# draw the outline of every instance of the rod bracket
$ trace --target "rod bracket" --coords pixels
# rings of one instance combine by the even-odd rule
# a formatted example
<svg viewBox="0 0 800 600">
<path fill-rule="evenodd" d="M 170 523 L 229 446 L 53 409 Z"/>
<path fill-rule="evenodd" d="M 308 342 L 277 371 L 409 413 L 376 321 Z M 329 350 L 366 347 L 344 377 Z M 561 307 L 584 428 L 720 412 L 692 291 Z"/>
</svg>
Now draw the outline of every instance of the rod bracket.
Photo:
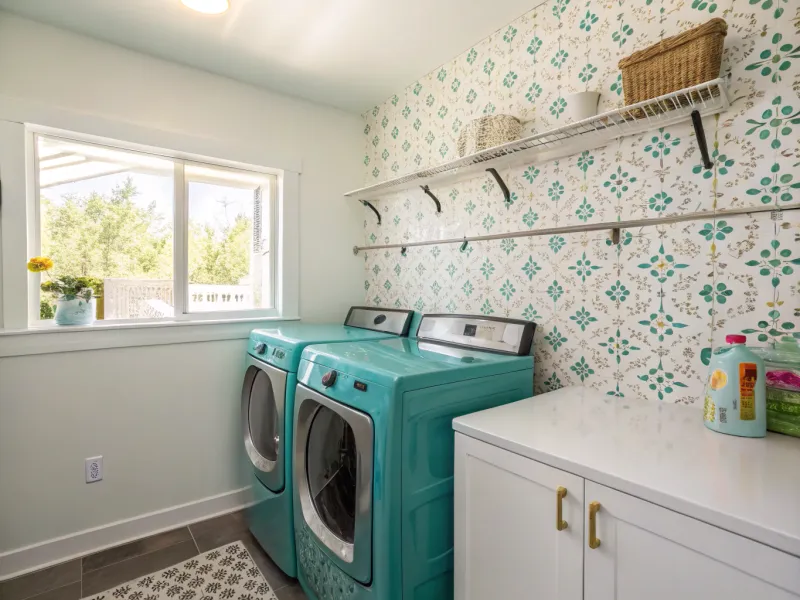
<svg viewBox="0 0 800 600">
<path fill-rule="evenodd" d="M 495 168 L 489 168 L 485 170 L 490 173 L 494 178 L 498 184 L 504 196 L 504 200 L 507 204 L 510 203 L 511 198 L 509 189 L 504 181 L 501 176 Z"/>
<path fill-rule="evenodd" d="M 432 199 L 436 206 L 436 212 L 441 213 L 442 211 L 440 202 L 436 196 L 431 191 L 428 185 L 423 185 L 425 186 L 420 186 L 423 192 L 427 195 Z"/>
<path fill-rule="evenodd" d="M 616 227 L 611 229 L 611 240 L 613 245 L 620 245 L 620 241 L 621 229 Z"/>
<path fill-rule="evenodd" d="M 407 247 L 403 246 L 401 249 L 401 255 L 405 257 L 407 254 Z"/>
<path fill-rule="evenodd" d="M 694 110 L 691 114 L 692 123 L 695 131 L 697 142 L 701 155 L 702 164 L 706 170 L 713 168 L 713 163 L 710 158 L 704 128 L 700 114 L 698 110 Z"/>
<path fill-rule="evenodd" d="M 380 226 L 382 222 L 382 219 L 380 214 L 378 210 L 369 202 L 364 200 L 360 200 L 361 204 L 369 208 L 373 211 L 377 218 L 377 224 Z"/>
</svg>

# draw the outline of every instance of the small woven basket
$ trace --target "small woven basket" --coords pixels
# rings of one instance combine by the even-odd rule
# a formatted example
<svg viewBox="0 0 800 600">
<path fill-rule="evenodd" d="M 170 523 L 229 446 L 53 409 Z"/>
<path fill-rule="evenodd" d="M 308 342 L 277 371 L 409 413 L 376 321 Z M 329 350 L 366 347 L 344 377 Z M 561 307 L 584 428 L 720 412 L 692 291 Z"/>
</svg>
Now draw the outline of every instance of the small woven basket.
<svg viewBox="0 0 800 600">
<path fill-rule="evenodd" d="M 462 157 L 518 139 L 522 127 L 520 121 L 513 116 L 500 114 L 480 117 L 469 122 L 462 130 L 459 136 L 457 149 L 460 157 Z"/>
<path fill-rule="evenodd" d="M 712 80 L 719 77 L 724 41 L 727 31 L 727 24 L 723 19 L 715 18 L 702 25 L 662 41 L 621 60 L 618 65 L 622 72 L 623 87 L 626 105 L 634 104 Z"/>
</svg>

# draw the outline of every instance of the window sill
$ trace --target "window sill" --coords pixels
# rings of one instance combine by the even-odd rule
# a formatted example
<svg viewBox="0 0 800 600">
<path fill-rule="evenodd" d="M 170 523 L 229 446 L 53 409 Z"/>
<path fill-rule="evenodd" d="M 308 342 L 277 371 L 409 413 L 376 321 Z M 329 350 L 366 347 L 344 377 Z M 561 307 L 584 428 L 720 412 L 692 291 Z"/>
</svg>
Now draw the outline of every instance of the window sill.
<svg viewBox="0 0 800 600">
<path fill-rule="evenodd" d="M 0 358 L 31 355 L 116 348 L 241 339 L 247 339 L 251 331 L 259 326 L 289 321 L 297 321 L 300 317 L 259 317 L 247 318 L 189 321 L 172 321 L 168 320 L 115 323 L 105 323 L 100 321 L 88 326 L 58 326 L 50 323 L 25 329 L 7 330 L 0 329 Z"/>
</svg>

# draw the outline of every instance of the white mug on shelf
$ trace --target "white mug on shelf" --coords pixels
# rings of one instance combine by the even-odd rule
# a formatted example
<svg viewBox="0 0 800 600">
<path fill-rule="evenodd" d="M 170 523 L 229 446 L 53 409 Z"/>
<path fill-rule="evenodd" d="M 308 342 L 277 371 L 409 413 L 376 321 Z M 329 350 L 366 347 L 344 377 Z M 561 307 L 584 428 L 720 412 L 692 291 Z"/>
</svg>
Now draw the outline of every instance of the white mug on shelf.
<svg viewBox="0 0 800 600">
<path fill-rule="evenodd" d="M 565 99 L 567 103 L 564 115 L 566 122 L 574 122 L 595 116 L 597 112 L 600 95 L 600 92 L 592 91 L 584 91 L 567 95 Z"/>
</svg>

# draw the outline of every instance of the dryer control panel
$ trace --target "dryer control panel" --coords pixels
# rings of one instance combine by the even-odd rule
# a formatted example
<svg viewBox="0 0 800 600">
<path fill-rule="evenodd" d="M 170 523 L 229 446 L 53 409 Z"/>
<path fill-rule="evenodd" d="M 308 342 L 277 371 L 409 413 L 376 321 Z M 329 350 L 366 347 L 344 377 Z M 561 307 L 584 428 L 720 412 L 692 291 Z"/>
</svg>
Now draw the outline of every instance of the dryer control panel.
<svg viewBox="0 0 800 600">
<path fill-rule="evenodd" d="M 403 336 L 407 335 L 413 315 L 413 311 L 408 310 L 368 307 L 351 307 L 345 320 L 344 325 L 352 327 L 377 331 Z"/>
<path fill-rule="evenodd" d="M 422 316 L 416 337 L 421 341 L 499 353 L 517 355 L 526 355 L 530 353 L 536 323 L 529 321 L 479 316 L 430 314 Z"/>
</svg>

